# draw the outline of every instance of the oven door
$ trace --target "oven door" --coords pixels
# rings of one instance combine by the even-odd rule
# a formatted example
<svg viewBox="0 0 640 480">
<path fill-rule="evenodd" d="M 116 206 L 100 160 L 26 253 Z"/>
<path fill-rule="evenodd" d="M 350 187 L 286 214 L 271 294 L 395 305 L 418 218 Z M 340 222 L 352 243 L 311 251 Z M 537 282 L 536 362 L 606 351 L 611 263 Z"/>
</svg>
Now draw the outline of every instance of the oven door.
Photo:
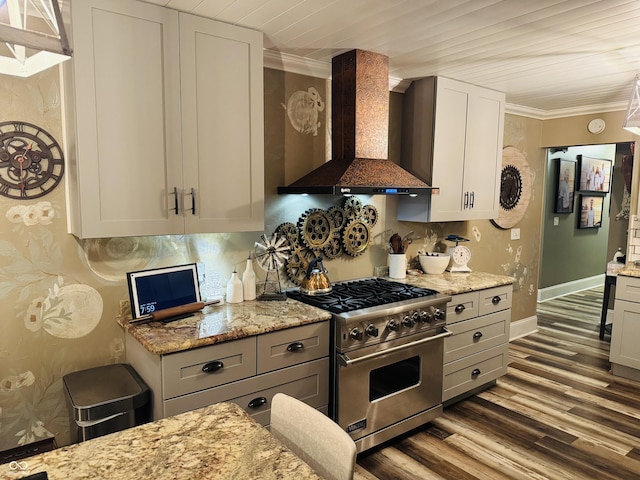
<svg viewBox="0 0 640 480">
<path fill-rule="evenodd" d="M 338 353 L 336 360 L 336 403 L 334 413 L 336 422 L 342 427 L 356 440 L 441 404 L 442 396 L 444 338 L 453 334 L 442 327 L 430 331 L 367 347 L 344 354 Z"/>
</svg>

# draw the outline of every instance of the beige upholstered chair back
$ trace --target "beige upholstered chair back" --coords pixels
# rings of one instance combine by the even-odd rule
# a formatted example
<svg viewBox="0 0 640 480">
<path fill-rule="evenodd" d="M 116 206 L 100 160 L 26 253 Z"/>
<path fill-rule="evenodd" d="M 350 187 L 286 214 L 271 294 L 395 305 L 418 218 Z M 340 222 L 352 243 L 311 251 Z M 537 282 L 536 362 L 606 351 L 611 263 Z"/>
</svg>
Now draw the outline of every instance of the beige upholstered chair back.
<svg viewBox="0 0 640 480">
<path fill-rule="evenodd" d="M 317 410 L 301 401 L 282 393 L 278 393 L 272 398 L 270 432 L 307 463 L 321 476 L 329 480 L 352 480 L 356 461 L 356 446 L 350 436 L 338 425 L 329 418 Z"/>
</svg>

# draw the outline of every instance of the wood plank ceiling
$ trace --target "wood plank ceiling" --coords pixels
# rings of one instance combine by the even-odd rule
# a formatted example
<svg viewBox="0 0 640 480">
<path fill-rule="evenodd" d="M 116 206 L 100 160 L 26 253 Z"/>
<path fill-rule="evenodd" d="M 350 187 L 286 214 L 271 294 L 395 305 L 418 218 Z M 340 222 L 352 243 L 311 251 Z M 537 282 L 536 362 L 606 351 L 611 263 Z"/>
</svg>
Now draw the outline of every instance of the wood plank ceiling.
<svg viewBox="0 0 640 480">
<path fill-rule="evenodd" d="M 640 1 L 635 0 L 249 0 L 143 0 L 179 10 L 262 31 L 265 49 L 328 64 L 336 54 L 356 48 L 378 52 L 389 56 L 390 76 L 407 80 L 432 75 L 441 75 L 505 92 L 512 108 L 520 108 L 542 118 L 566 114 L 625 109 L 631 92 L 631 82 L 640 69 Z"/>
</svg>

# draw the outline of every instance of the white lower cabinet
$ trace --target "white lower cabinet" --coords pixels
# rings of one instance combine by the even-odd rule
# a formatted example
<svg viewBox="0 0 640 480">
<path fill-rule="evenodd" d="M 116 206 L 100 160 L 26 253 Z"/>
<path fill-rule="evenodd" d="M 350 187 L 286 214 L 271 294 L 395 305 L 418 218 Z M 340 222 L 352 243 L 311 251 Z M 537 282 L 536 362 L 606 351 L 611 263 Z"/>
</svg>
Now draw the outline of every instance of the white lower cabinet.
<svg viewBox="0 0 640 480">
<path fill-rule="evenodd" d="M 637 345 L 640 338 L 640 278 L 618 275 L 616 282 L 615 299 L 610 352 L 610 360 L 613 374 L 640 381 L 640 350 Z"/>
<path fill-rule="evenodd" d="M 329 322 L 321 322 L 165 355 L 152 355 L 138 341 L 127 335 L 127 359 L 152 389 L 154 420 L 224 401 L 235 402 L 263 425 L 269 425 L 271 399 L 275 393 L 282 392 L 304 401 L 326 414 L 328 410 L 329 372 Z"/>
<path fill-rule="evenodd" d="M 506 373 L 508 361 L 508 350 L 512 295 L 512 286 L 508 285 L 453 296 L 452 300 L 447 307 L 447 328 L 454 333 L 445 339 L 444 348 L 443 391 L 443 403 L 452 403 L 488 384 Z"/>
</svg>

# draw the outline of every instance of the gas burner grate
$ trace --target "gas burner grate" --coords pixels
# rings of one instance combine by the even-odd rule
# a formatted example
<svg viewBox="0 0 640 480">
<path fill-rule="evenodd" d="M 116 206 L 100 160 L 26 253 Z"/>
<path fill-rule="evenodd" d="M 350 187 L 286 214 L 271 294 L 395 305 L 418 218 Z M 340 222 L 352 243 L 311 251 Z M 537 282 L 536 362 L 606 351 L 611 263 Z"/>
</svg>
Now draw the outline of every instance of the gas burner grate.
<svg viewBox="0 0 640 480">
<path fill-rule="evenodd" d="M 329 294 L 314 296 L 303 295 L 298 291 L 286 292 L 289 297 L 307 304 L 318 307 L 336 314 L 408 300 L 434 295 L 439 293 L 433 290 L 377 278 L 369 278 L 344 282 L 333 285 L 333 290 Z"/>
</svg>

